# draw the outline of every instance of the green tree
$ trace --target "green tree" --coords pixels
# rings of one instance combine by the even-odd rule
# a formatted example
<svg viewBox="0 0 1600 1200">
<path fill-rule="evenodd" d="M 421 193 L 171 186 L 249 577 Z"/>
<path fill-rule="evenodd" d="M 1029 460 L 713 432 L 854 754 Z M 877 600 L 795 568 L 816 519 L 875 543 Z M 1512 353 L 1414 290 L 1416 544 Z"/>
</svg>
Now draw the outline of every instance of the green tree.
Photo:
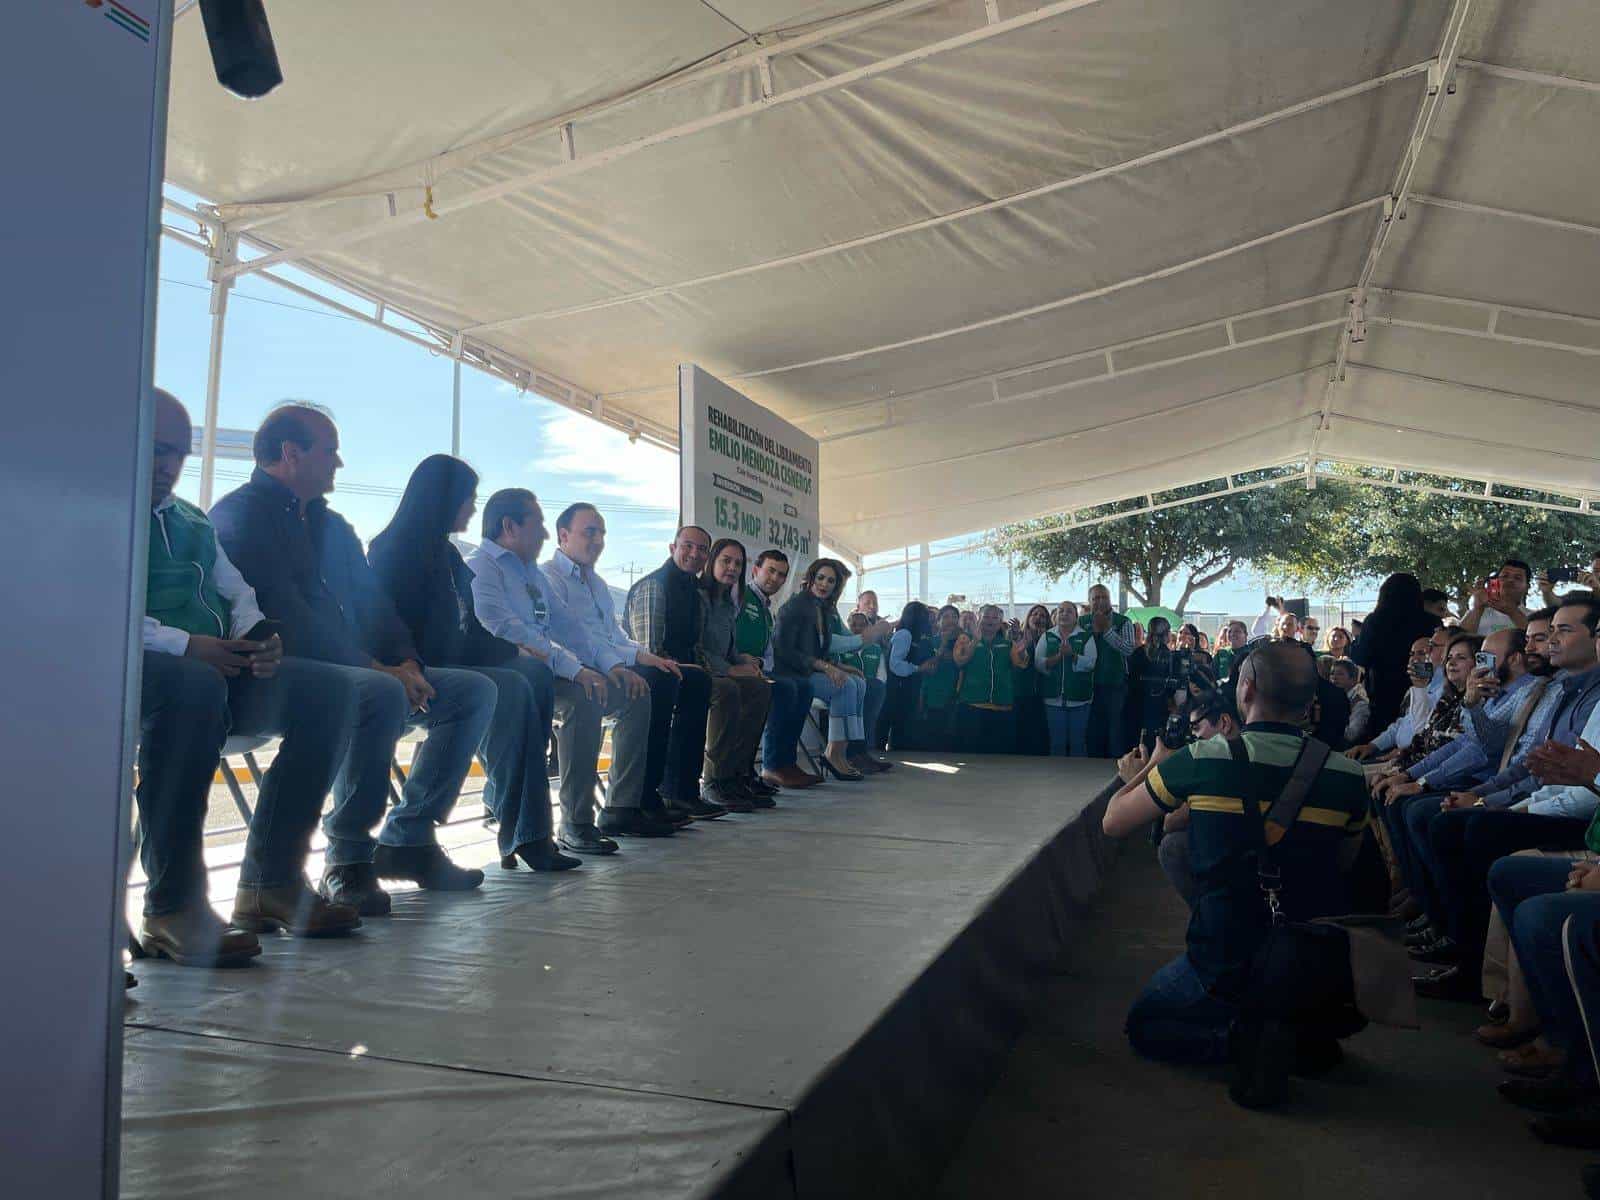
<svg viewBox="0 0 1600 1200">
<path fill-rule="evenodd" d="M 1061 530 L 1017 542 L 1013 552 L 1019 564 L 1055 578 L 1086 567 L 1120 579 L 1141 604 L 1163 605 L 1169 578 L 1177 574 L 1182 581 L 1176 602 L 1167 605 L 1181 614 L 1193 593 L 1229 577 L 1239 566 L 1256 561 L 1272 546 L 1279 554 L 1310 555 L 1309 543 L 1336 513 L 1338 497 L 1323 488 L 1309 491 L 1297 483 L 1219 495 L 1198 502 L 1070 529 L 1066 517 L 1044 518 L 1005 527 L 998 533 L 1002 541 L 1047 530 Z M 1156 495 L 1157 503 L 1206 493 L 1208 484 Z M 1119 506 L 1111 505 L 1075 514 L 1079 521 L 1114 513 Z M 1260 472 L 1240 478 L 1243 483 L 1273 474 Z"/>
<path fill-rule="evenodd" d="M 1446 591 L 1458 607 L 1466 607 L 1472 586 L 1511 557 L 1529 562 L 1536 571 L 1588 564 L 1600 542 L 1600 521 L 1591 515 L 1493 503 L 1467 497 L 1411 492 L 1368 485 L 1324 482 L 1318 489 L 1335 498 L 1339 519 L 1316 544 L 1295 543 L 1283 551 L 1268 541 L 1254 561 L 1267 574 L 1310 586 L 1333 588 L 1402 571 L 1414 573 L 1424 585 Z"/>
</svg>

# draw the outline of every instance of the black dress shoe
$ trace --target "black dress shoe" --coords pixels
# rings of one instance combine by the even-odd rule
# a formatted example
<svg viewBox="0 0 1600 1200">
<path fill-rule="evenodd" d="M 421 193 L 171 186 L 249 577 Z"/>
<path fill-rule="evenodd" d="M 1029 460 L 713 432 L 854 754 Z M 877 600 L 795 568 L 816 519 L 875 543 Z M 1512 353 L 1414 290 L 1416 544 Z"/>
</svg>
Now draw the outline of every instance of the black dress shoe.
<svg viewBox="0 0 1600 1200">
<path fill-rule="evenodd" d="M 1315 1037 L 1301 1034 L 1297 1041 L 1294 1063 L 1292 1073 L 1305 1078 L 1319 1078 L 1331 1071 L 1344 1061 L 1344 1053 L 1337 1039 L 1330 1037 Z"/>
<path fill-rule="evenodd" d="M 747 813 L 754 811 L 754 806 L 749 797 L 734 780 L 705 781 L 701 786 L 700 800 L 709 805 L 722 808 L 724 812 Z"/>
<path fill-rule="evenodd" d="M 660 838 L 673 836 L 677 829 L 673 823 L 638 809 L 621 809 L 608 807 L 599 815 L 596 828 L 602 833 L 615 836 Z"/>
<path fill-rule="evenodd" d="M 600 856 L 614 854 L 618 849 L 616 841 L 603 836 L 592 826 L 581 828 L 563 828 L 557 838 L 557 844 L 560 849 L 576 854 L 588 856 Z"/>
<path fill-rule="evenodd" d="M 1575 1082 L 1565 1074 L 1542 1080 L 1512 1079 L 1499 1083 L 1497 1090 L 1501 1097 L 1520 1107 L 1544 1113 L 1564 1113 L 1594 1099 L 1598 1093 L 1595 1088 Z"/>
<path fill-rule="evenodd" d="M 1405 929 L 1408 934 L 1421 932 L 1429 930 L 1432 924 L 1430 917 L 1425 913 L 1405 923 Z"/>
<path fill-rule="evenodd" d="M 1487 1010 L 1487 1017 L 1489 1024 L 1504 1025 L 1509 1021 L 1511 1010 L 1509 1004 L 1502 1000 L 1495 1000 L 1490 1003 Z"/>
<path fill-rule="evenodd" d="M 389 915 L 392 906 L 390 896 L 379 885 L 377 876 L 371 864 L 350 864 L 327 868 L 318 888 L 319 893 L 331 903 L 344 904 L 354 908 L 361 917 Z"/>
<path fill-rule="evenodd" d="M 655 820 L 666 823 L 676 829 L 680 829 L 692 824 L 695 818 L 691 812 L 686 808 L 662 799 L 658 804 L 643 804 L 639 811 Z"/>
<path fill-rule="evenodd" d="M 1482 1000 L 1480 985 L 1476 980 L 1463 973 L 1460 967 L 1451 965 L 1438 968 L 1423 975 L 1413 977 L 1414 988 L 1418 996 L 1432 999 L 1451 1000 L 1478 1003 Z"/>
<path fill-rule="evenodd" d="M 1443 933 L 1433 928 L 1431 924 L 1426 924 L 1423 928 L 1407 932 L 1403 938 L 1403 943 L 1408 949 L 1428 947 L 1446 937 Z"/>
<path fill-rule="evenodd" d="M 519 859 L 535 872 L 553 872 L 569 870 L 581 866 L 581 860 L 562 853 L 557 848 L 553 840 L 546 839 L 539 842 L 529 843 L 516 847 L 512 855 L 503 857 L 500 864 L 504 870 L 516 870 Z"/>
<path fill-rule="evenodd" d="M 1590 1150 L 1600 1149 L 1600 1110 L 1589 1108 L 1584 1110 L 1558 1114 L 1550 1114 L 1535 1119 L 1529 1123 L 1530 1131 L 1542 1140 L 1551 1144 Z"/>
<path fill-rule="evenodd" d="M 668 808 L 669 814 L 675 807 L 687 812 L 693 820 L 714 820 L 726 815 L 729 809 L 722 804 L 708 800 L 702 795 L 694 795 L 681 802 L 676 802 Z"/>
<path fill-rule="evenodd" d="M 484 882 L 482 870 L 457 867 L 448 857 L 442 848 L 436 845 L 395 847 L 380 844 L 375 851 L 373 869 L 379 878 L 401 879 L 414 882 L 424 890 L 461 891 L 476 889 Z"/>
<path fill-rule="evenodd" d="M 749 773 L 741 781 L 747 791 L 753 795 L 770 797 L 778 794 L 781 789 L 772 785 L 755 773 Z"/>
</svg>

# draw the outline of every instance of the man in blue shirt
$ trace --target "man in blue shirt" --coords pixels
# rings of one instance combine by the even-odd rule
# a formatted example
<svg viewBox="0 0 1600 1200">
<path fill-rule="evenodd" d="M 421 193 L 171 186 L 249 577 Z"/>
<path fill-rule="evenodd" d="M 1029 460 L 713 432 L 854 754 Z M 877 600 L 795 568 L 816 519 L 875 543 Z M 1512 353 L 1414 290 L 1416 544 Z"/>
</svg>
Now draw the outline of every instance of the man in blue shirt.
<svg viewBox="0 0 1600 1200">
<path fill-rule="evenodd" d="M 553 638 L 551 630 L 561 600 L 535 564 L 549 536 L 535 493 L 514 487 L 493 493 L 483 509 L 483 540 L 466 562 L 474 573 L 473 596 L 477 619 L 492 633 L 547 664 L 555 676 L 555 710 L 561 721 L 557 734 L 562 822 L 557 841 L 561 848 L 580 854 L 602 855 L 615 853 L 618 844 L 596 827 L 595 801 L 598 756 L 603 742 L 603 717 L 616 718 L 607 805 L 621 813 L 637 813 L 642 792 L 651 709 L 650 693 L 632 696 Z M 665 837 L 672 828 L 648 823 L 651 834 Z M 572 619 L 562 608 L 561 620 L 570 626 Z"/>
<path fill-rule="evenodd" d="M 227 554 L 254 589 L 263 612 L 281 625 L 286 652 L 337 666 L 357 689 L 357 718 L 352 742 L 335 784 L 333 812 L 323 821 L 328 843 L 321 891 L 329 900 L 353 905 L 362 916 L 387 915 L 391 901 L 378 879 L 405 879 L 429 890 L 467 890 L 482 885 L 483 872 L 455 866 L 436 841 L 436 825 L 448 816 L 493 714 L 496 692 L 494 682 L 477 672 L 425 666 L 408 630 L 372 569 L 354 529 L 325 501 L 340 467 L 338 429 L 323 411 L 307 404 L 289 404 L 270 413 L 253 439 L 256 466 L 249 481 L 217 502 L 210 514 Z M 424 726 L 429 734 L 415 756 L 398 805 L 384 818 L 394 746 L 411 726 Z M 370 831 L 383 821 L 376 841 Z"/>
<path fill-rule="evenodd" d="M 615 689 L 627 701 L 647 701 L 648 725 L 659 728 L 658 701 L 671 707 L 672 697 L 657 694 L 660 680 L 681 681 L 681 672 L 676 663 L 653 654 L 624 634 L 617 620 L 610 589 L 594 568 L 605 546 L 606 523 L 594 505 L 575 502 L 556 518 L 558 548 L 541 567 L 551 605 L 551 634 L 588 667 L 606 676 L 608 689 Z M 636 753 L 642 764 L 637 793 L 610 798 L 597 826 L 602 833 L 629 836 L 665 836 L 688 820 L 666 810 L 658 791 L 666 759 L 649 754 L 648 743 Z M 648 678 L 634 667 L 650 670 Z M 629 757 L 637 752 L 630 744 Z"/>
</svg>

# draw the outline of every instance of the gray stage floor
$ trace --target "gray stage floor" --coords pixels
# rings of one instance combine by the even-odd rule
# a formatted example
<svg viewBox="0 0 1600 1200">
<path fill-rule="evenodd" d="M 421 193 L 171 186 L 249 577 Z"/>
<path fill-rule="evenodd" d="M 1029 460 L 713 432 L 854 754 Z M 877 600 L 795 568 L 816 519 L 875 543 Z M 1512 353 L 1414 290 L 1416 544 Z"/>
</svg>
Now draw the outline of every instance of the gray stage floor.
<svg viewBox="0 0 1600 1200">
<path fill-rule="evenodd" d="M 1093 796 L 1107 765 L 1010 757 L 963 763 L 915 756 L 889 777 L 785 796 L 778 810 L 698 825 L 667 842 L 624 842 L 623 854 L 557 877 L 499 871 L 487 840 L 453 853 L 490 871 L 483 891 L 465 895 L 397 894 L 394 915 L 341 942 L 270 941 L 256 967 L 211 973 L 145 963 L 127 1013 L 123 1187 L 127 1197 L 233 1196 L 386 1195 L 695 1196 L 738 1169 L 786 1195 L 786 1124 L 798 1101 Z"/>
</svg>

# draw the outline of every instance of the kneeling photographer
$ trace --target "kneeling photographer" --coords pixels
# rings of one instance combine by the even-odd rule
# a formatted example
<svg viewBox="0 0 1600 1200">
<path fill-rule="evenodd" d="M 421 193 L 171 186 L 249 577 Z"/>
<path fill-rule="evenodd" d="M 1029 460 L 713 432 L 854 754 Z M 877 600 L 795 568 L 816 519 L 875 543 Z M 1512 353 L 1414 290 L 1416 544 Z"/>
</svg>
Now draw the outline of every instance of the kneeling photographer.
<svg viewBox="0 0 1600 1200">
<path fill-rule="evenodd" d="M 1312 1016 L 1298 1005 L 1263 1007 L 1287 987 L 1280 963 L 1265 964 L 1264 947 L 1299 946 L 1302 923 L 1351 911 L 1347 869 L 1358 850 L 1368 817 L 1368 798 L 1360 766 L 1304 736 L 1300 726 L 1318 689 L 1314 660 L 1298 644 L 1271 644 L 1256 648 L 1236 673 L 1236 705 L 1245 722 L 1237 739 L 1214 737 L 1176 749 L 1160 739 L 1148 756 L 1138 752 L 1119 765 L 1127 784 L 1110 800 L 1102 825 L 1107 835 L 1122 838 L 1188 805 L 1187 851 L 1194 882 L 1185 952 L 1155 973 L 1128 1015 L 1127 1032 L 1134 1049 L 1149 1058 L 1179 1063 L 1235 1063 L 1231 1096 L 1242 1105 L 1267 1106 L 1283 1100 L 1289 1071 L 1319 1072 L 1339 1061 L 1338 1039 L 1361 1025 L 1349 1001 L 1347 940 L 1342 985 L 1329 988 L 1332 1013 Z M 1313 962 L 1315 948 L 1290 970 L 1327 967 L 1327 955 Z"/>
</svg>

